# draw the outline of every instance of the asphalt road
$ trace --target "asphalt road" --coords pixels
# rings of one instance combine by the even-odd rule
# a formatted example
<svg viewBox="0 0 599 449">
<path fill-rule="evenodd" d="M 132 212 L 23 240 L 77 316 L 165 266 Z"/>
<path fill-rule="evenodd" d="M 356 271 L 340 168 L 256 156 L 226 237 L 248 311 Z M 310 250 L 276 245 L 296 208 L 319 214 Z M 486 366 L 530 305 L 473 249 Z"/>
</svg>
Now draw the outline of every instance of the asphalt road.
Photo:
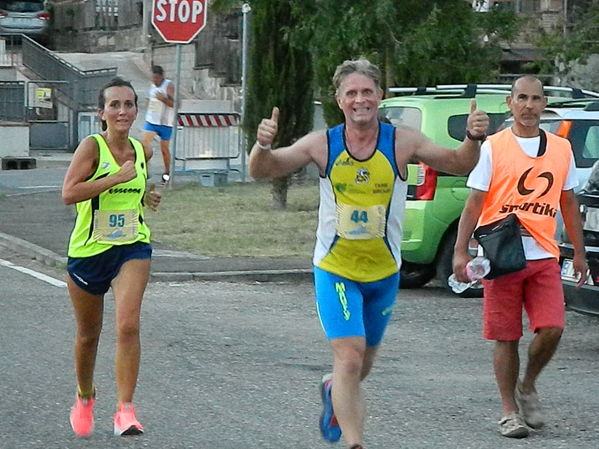
<svg viewBox="0 0 599 449">
<path fill-rule="evenodd" d="M 330 369 L 330 354 L 315 313 L 310 283 L 150 283 L 142 313 L 142 366 L 136 398 L 139 417 L 146 429 L 146 435 L 122 439 L 112 436 L 112 416 L 115 400 L 113 366 L 114 343 L 113 300 L 107 297 L 104 328 L 96 371 L 97 390 L 96 431 L 90 440 L 75 439 L 67 421 L 75 390 L 72 354 L 74 323 L 66 289 L 52 285 L 0 263 L 0 449 L 41 448 L 134 448 L 299 449 L 336 447 L 321 441 L 317 424 L 320 411 L 318 384 L 321 374 Z M 596 448 L 599 437 L 599 323 L 596 319 L 568 312 L 568 328 L 557 355 L 545 371 L 538 386 L 548 417 L 549 425 L 526 440 L 516 441 L 499 436 L 495 428 L 501 410 L 491 367 L 491 345 L 480 337 L 480 300 L 452 297 L 441 289 L 430 286 L 420 290 L 402 291 L 376 367 L 364 386 L 367 403 L 366 448 L 378 448 L 460 448 Z M 0 259 L 63 279 L 63 273 L 4 250 Z M 531 340 L 527 332 L 523 342 Z"/>
</svg>

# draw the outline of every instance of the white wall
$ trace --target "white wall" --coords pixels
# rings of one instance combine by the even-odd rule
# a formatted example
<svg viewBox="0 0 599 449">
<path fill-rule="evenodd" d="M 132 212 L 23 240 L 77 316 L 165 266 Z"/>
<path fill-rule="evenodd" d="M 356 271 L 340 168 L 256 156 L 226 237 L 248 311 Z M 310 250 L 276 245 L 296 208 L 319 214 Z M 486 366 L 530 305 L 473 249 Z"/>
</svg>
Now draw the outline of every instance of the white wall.
<svg viewBox="0 0 599 449">
<path fill-rule="evenodd" d="M 29 157 L 29 128 L 27 124 L 15 123 L 5 123 L 0 123 L 0 142 L 4 142 L 0 147 L 0 157 Z"/>
</svg>

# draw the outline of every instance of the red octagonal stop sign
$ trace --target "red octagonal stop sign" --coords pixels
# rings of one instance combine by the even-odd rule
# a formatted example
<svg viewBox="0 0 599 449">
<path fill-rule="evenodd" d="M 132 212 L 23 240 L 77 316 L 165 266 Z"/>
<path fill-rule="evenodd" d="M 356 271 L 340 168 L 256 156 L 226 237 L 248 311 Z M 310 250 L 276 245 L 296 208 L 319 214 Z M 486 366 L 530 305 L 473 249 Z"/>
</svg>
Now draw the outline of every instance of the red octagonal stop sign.
<svg viewBox="0 0 599 449">
<path fill-rule="evenodd" d="M 207 7 L 207 0 L 153 0 L 152 11 L 152 24 L 166 42 L 179 43 L 189 43 L 204 27 L 206 23 Z"/>
</svg>

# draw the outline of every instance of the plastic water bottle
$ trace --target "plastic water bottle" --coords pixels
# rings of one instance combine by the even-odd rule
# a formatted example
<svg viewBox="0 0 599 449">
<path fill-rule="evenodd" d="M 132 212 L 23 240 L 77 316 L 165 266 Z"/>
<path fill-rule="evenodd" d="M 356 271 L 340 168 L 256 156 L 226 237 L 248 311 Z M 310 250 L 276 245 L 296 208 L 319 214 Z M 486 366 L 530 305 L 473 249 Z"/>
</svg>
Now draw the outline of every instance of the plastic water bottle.
<svg viewBox="0 0 599 449">
<path fill-rule="evenodd" d="M 467 276 L 470 281 L 466 283 L 460 282 L 456 279 L 455 274 L 452 274 L 448 279 L 448 284 L 454 293 L 459 294 L 478 283 L 490 272 L 490 262 L 486 257 L 478 256 L 471 260 L 466 266 L 466 272 Z"/>
<path fill-rule="evenodd" d="M 490 271 L 490 262 L 486 257 L 479 256 L 472 259 L 466 266 L 466 273 L 470 281 L 478 281 L 484 278 Z"/>
</svg>

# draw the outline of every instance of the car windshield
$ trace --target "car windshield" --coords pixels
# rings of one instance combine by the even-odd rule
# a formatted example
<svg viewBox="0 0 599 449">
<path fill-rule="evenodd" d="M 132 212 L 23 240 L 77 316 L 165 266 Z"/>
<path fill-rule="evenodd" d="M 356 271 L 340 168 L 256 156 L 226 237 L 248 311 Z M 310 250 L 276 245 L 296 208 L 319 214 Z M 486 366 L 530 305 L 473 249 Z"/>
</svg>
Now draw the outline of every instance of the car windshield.
<svg viewBox="0 0 599 449">
<path fill-rule="evenodd" d="M 44 10 L 44 6 L 43 1 L 14 1 L 0 0 L 0 9 L 10 12 L 20 12 L 24 13 L 31 12 L 38 12 Z"/>
</svg>

